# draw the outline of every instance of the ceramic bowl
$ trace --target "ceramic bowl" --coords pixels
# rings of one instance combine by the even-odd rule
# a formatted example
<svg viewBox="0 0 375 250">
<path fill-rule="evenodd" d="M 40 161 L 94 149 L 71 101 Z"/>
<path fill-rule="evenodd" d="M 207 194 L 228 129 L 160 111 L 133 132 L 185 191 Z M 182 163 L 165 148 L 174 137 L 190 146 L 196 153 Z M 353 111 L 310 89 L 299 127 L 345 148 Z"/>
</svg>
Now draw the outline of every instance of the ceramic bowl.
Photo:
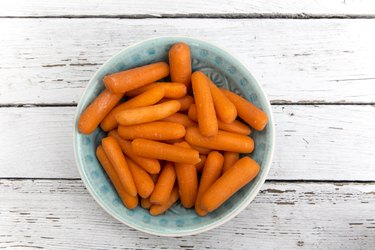
<svg viewBox="0 0 375 250">
<path fill-rule="evenodd" d="M 103 64 L 94 75 L 87 86 L 78 104 L 74 124 L 74 148 L 75 158 L 81 177 L 89 192 L 102 208 L 115 218 L 127 225 L 141 231 L 160 236 L 180 236 L 196 234 L 212 229 L 230 220 L 247 207 L 257 194 L 265 180 L 271 164 L 274 147 L 274 123 L 270 104 L 261 86 L 245 66 L 237 59 L 225 50 L 206 42 L 192 38 L 178 37 L 161 37 L 140 42 L 123 50 Z M 263 131 L 259 132 L 255 131 L 251 135 L 255 142 L 255 151 L 248 155 L 256 160 L 261 167 L 260 173 L 253 181 L 244 187 L 223 204 L 220 208 L 204 217 L 200 217 L 191 209 L 186 209 L 177 203 L 164 214 L 155 217 L 150 215 L 147 211 L 139 206 L 133 210 L 125 208 L 95 156 L 95 150 L 104 134 L 99 128 L 90 135 L 85 135 L 78 132 L 77 125 L 78 117 L 91 102 L 104 88 L 102 80 L 105 75 L 159 61 L 168 61 L 168 49 L 175 43 L 181 41 L 189 45 L 191 49 L 193 70 L 199 70 L 205 73 L 217 85 L 228 89 L 244 97 L 265 111 L 269 118 L 269 123 Z"/>
</svg>

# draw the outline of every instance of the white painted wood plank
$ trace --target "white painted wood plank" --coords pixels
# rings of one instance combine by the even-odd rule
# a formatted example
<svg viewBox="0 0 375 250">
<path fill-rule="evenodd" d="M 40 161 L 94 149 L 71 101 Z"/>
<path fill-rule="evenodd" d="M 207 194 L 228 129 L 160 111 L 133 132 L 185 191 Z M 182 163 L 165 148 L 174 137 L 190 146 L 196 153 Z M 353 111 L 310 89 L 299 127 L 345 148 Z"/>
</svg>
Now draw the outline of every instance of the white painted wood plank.
<svg viewBox="0 0 375 250">
<path fill-rule="evenodd" d="M 206 1 L 191 0 L 183 1 L 163 0 L 159 1 L 133 0 L 124 1 L 116 0 L 105 1 L 95 0 L 88 1 L 80 0 L 68 0 L 64 1 L 52 0 L 34 0 L 30 1 L 24 0 L 4 0 L 0 2 L 0 16 L 94 16 L 101 15 L 105 16 L 132 15 L 148 15 L 152 16 L 173 15 L 205 14 L 209 15 L 220 14 L 230 14 L 234 13 L 243 14 L 295 14 L 307 16 L 310 15 L 348 15 L 375 14 L 375 5 L 373 1 L 369 0 L 307 0 L 300 1 L 296 0 L 288 0 L 280 1 L 274 0 L 266 1 L 262 0 L 244 1 L 239 0 L 221 1 L 210 0 Z"/>
<path fill-rule="evenodd" d="M 307 180 L 375 180 L 375 156 L 374 152 L 375 144 L 375 107 L 365 105 L 353 106 L 349 105 L 339 106 L 313 106 L 289 105 L 287 106 L 273 106 L 276 124 L 276 148 L 274 161 L 268 179 Z M 0 178 L 11 177 L 24 178 L 80 178 L 74 162 L 72 144 L 72 123 L 75 107 L 52 107 L 50 108 L 0 108 L 0 115 L 1 119 L 0 126 L 0 157 L 1 161 Z"/>
<path fill-rule="evenodd" d="M 133 230 L 117 221 L 100 208 L 90 196 L 80 181 L 20 180 L 0 180 L 0 211 L 1 215 L 0 232 L 0 247 L 35 247 L 67 249 L 108 249 L 117 247 L 123 249 L 163 249 L 249 249 L 249 245 L 255 249 L 295 249 L 300 247 L 326 249 L 375 249 L 375 220 L 374 216 L 375 184 L 354 184 L 280 183 L 276 182 L 266 183 L 257 197 L 240 215 L 224 225 L 211 231 L 194 236 L 174 238 L 157 237 Z"/>
<path fill-rule="evenodd" d="M 72 126 L 75 107 L 58 107 L 54 108 L 0 108 L 0 119 L 1 136 L 0 145 L 0 157 L 1 161 L 0 168 L 0 177 L 17 177 L 54 178 L 74 178 L 79 177 L 74 160 L 73 151 Z"/>
<path fill-rule="evenodd" d="M 241 58 L 256 75 L 273 102 L 375 102 L 375 48 L 375 34 L 373 30 L 375 20 L 292 20 L 274 19 L 270 20 L 196 19 L 144 19 L 140 20 L 118 19 L 0 19 L 0 48 L 4 48 L 0 60 L 0 104 L 31 103 L 76 103 L 88 81 L 101 64 L 123 48 L 147 38 L 168 35 L 185 35 L 203 39 L 222 46 Z"/>
<path fill-rule="evenodd" d="M 374 152 L 375 146 L 375 106 L 274 106 L 273 109 L 275 115 L 276 125 L 276 144 L 275 159 L 272 166 L 269 177 L 271 179 L 299 179 L 330 180 L 375 180 L 375 156 Z"/>
</svg>

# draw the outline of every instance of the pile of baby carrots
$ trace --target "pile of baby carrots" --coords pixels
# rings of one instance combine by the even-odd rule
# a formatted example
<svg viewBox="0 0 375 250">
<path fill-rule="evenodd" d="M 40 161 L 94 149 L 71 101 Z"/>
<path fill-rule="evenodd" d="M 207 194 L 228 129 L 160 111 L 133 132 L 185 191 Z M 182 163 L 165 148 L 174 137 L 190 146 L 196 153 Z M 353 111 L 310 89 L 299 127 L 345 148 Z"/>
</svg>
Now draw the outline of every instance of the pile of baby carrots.
<svg viewBox="0 0 375 250">
<path fill-rule="evenodd" d="M 250 136 L 251 128 L 259 131 L 264 129 L 268 120 L 265 113 L 242 97 L 225 89 L 219 88 L 204 74 L 199 71 L 192 72 L 190 47 L 183 43 L 176 43 L 169 49 L 169 65 L 164 62 L 158 62 L 105 76 L 103 80 L 106 88 L 82 113 L 78 122 L 78 128 L 81 133 L 90 134 L 100 125 L 101 129 L 108 133 L 96 150 L 96 155 L 126 207 L 130 209 L 137 207 L 140 198 L 140 205 L 154 215 L 162 214 L 178 200 L 187 208 L 194 207 L 197 214 L 203 216 L 219 207 L 236 192 L 256 177 L 260 169 L 256 161 L 247 156 L 240 159 L 240 153 L 251 153 L 254 148 L 254 142 Z M 172 82 L 156 82 L 169 76 Z M 121 103 L 124 96 L 127 100 Z"/>
</svg>

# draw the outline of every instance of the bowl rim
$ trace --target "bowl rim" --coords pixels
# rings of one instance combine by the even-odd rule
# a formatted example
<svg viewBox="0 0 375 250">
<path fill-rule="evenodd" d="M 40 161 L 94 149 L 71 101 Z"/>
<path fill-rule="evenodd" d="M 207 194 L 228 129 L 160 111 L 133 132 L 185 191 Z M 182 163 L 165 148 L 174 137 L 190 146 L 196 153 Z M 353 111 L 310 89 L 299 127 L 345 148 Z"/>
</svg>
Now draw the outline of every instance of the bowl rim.
<svg viewBox="0 0 375 250">
<path fill-rule="evenodd" d="M 216 44 L 202 39 L 185 36 L 158 36 L 142 40 L 124 48 L 107 59 L 96 71 L 89 81 L 79 99 L 73 121 L 73 149 L 75 162 L 82 181 L 90 194 L 99 205 L 103 209 L 110 215 L 121 223 L 145 233 L 158 236 L 175 237 L 194 235 L 205 232 L 220 226 L 231 220 L 244 210 L 254 199 L 258 194 L 266 179 L 272 164 L 275 147 L 275 124 L 271 104 L 262 86 L 257 79 L 254 73 L 249 70 L 249 64 L 244 62 L 240 57 L 235 56 L 227 49 Z M 82 104 L 82 99 L 93 85 L 94 84 L 94 80 L 104 66 L 114 58 L 128 50 L 147 42 L 159 40 L 160 39 L 174 40 L 179 39 L 185 39 L 210 46 L 222 51 L 225 55 L 228 58 L 232 61 L 238 62 L 238 66 L 245 72 L 252 77 L 263 97 L 266 102 L 266 106 L 269 120 L 268 125 L 270 130 L 271 138 L 268 162 L 264 166 L 264 174 L 252 190 L 251 194 L 244 200 L 242 204 L 238 206 L 229 214 L 212 223 L 196 229 L 190 229 L 174 233 L 167 232 L 158 232 L 153 230 L 149 230 L 141 227 L 136 224 L 130 223 L 114 213 L 102 203 L 93 189 L 93 188 L 84 176 L 78 155 L 77 145 L 75 144 L 78 134 L 77 123 L 79 116 L 79 111 Z"/>
</svg>

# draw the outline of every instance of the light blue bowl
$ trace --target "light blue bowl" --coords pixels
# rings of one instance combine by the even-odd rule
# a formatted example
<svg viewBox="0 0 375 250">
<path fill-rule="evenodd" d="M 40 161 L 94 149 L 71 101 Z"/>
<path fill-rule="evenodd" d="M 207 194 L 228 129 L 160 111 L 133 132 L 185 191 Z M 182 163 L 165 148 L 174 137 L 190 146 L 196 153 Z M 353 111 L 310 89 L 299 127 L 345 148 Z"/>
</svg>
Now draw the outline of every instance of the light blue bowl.
<svg viewBox="0 0 375 250">
<path fill-rule="evenodd" d="M 74 147 L 75 159 L 82 179 L 91 194 L 104 210 L 123 223 L 138 230 L 152 234 L 164 236 L 181 236 L 195 234 L 212 229 L 228 221 L 247 207 L 259 191 L 265 180 L 271 164 L 274 147 L 274 124 L 270 104 L 261 86 L 241 62 L 224 50 L 206 42 L 196 39 L 180 37 L 161 37 L 140 42 L 123 50 L 118 54 L 109 59 L 93 76 L 79 102 L 74 122 Z M 95 150 L 104 134 L 99 128 L 90 135 L 85 135 L 78 132 L 77 125 L 78 118 L 83 111 L 104 88 L 102 81 L 103 77 L 108 74 L 160 61 L 168 61 L 168 51 L 172 44 L 183 41 L 191 47 L 193 70 L 204 71 L 218 86 L 227 88 L 244 97 L 265 111 L 269 118 L 269 123 L 262 132 L 253 131 L 252 136 L 255 142 L 255 151 L 249 155 L 260 164 L 261 168 L 259 175 L 250 183 L 244 187 L 218 209 L 204 217 L 197 216 L 193 209 L 185 209 L 180 204 L 176 204 L 164 214 L 156 217 L 150 215 L 147 210 L 139 207 L 131 211 L 125 208 L 95 156 Z"/>
</svg>

